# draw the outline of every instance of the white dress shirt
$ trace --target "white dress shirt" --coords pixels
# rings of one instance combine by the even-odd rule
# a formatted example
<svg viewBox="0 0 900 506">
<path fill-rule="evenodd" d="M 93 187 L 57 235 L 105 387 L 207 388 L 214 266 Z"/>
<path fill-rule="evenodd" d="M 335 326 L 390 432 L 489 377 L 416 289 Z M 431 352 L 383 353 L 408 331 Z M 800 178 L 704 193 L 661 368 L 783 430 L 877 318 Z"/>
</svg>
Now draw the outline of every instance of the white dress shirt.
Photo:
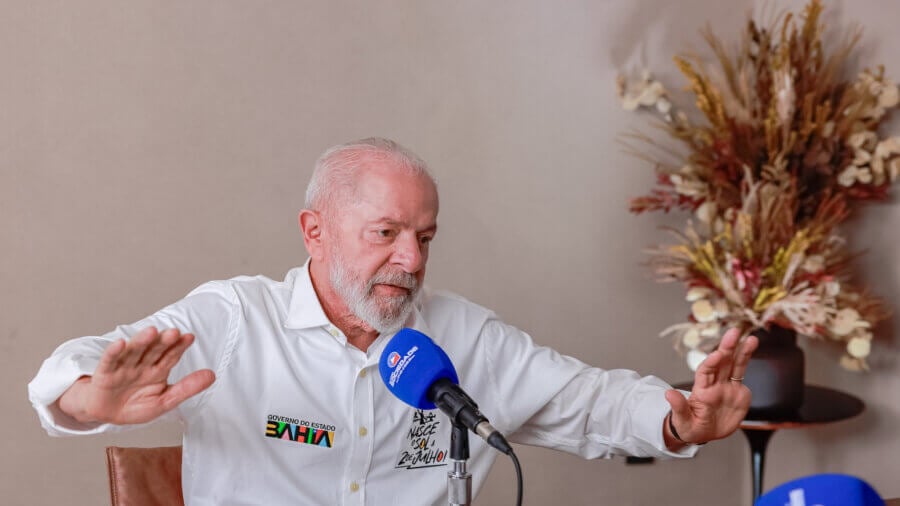
<svg viewBox="0 0 900 506">
<path fill-rule="evenodd" d="M 380 336 L 365 353 L 351 345 L 325 315 L 311 283 L 307 266 L 292 269 L 280 283 L 261 276 L 209 282 L 192 291 L 187 297 L 134 324 L 121 326 L 106 335 L 82 337 L 63 344 L 46 360 L 29 387 L 29 397 L 49 435 L 78 435 L 121 430 L 135 426 L 83 425 L 52 407 L 55 401 L 79 376 L 92 374 L 105 347 L 118 338 L 128 338 L 149 325 L 193 333 L 197 338 L 170 375 L 171 383 L 202 367 L 216 371 L 216 383 L 163 418 L 178 418 L 184 426 L 182 480 L 187 505 L 447 505 L 446 485 L 449 459 L 450 423 L 440 411 L 418 411 L 392 396 L 378 375 L 378 361 L 389 336 Z M 455 295 L 426 289 L 407 324 L 431 337 L 445 350 L 457 368 L 461 385 L 478 403 L 484 415 L 513 442 L 559 449 L 591 459 L 620 453 L 641 456 L 692 456 L 697 448 L 689 447 L 676 454 L 665 450 L 661 427 L 669 407 L 664 398 L 667 383 L 626 370 L 601 370 L 533 343 L 527 334 L 500 321 L 493 312 Z M 472 434 L 468 464 L 476 494 L 498 453 Z"/>
</svg>

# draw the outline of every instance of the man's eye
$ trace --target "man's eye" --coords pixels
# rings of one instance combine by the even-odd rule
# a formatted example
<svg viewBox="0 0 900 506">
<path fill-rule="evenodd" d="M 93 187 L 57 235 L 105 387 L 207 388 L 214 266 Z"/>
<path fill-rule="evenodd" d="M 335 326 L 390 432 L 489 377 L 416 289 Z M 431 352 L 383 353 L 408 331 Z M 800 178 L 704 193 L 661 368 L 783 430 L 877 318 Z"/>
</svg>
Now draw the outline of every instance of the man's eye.
<svg viewBox="0 0 900 506">
<path fill-rule="evenodd" d="M 421 236 L 419 240 L 421 244 L 426 244 L 430 243 L 433 239 L 433 236 Z"/>
<path fill-rule="evenodd" d="M 380 237 L 384 238 L 388 238 L 393 236 L 393 231 L 389 229 L 383 229 L 375 231 L 377 232 L 375 233 Z"/>
</svg>

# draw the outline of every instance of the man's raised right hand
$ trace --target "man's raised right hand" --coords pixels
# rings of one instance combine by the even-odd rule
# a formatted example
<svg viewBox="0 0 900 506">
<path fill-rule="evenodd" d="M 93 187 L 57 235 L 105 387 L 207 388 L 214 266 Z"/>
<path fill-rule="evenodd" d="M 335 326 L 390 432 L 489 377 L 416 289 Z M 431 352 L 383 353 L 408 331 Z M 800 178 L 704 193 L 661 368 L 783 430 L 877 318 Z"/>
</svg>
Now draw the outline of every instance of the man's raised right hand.
<svg viewBox="0 0 900 506">
<path fill-rule="evenodd" d="M 135 334 L 129 341 L 119 340 L 109 345 L 104 352 L 93 376 L 84 376 L 77 380 L 57 401 L 60 410 L 80 422 L 87 423 L 139 424 L 153 420 L 177 407 L 181 402 L 211 386 L 215 379 L 214 371 L 207 369 L 199 370 L 187 375 L 175 384 L 168 385 L 169 373 L 195 338 L 191 333 L 183 334 L 177 329 L 168 329 L 160 332 L 154 327 L 148 327 Z"/>
</svg>

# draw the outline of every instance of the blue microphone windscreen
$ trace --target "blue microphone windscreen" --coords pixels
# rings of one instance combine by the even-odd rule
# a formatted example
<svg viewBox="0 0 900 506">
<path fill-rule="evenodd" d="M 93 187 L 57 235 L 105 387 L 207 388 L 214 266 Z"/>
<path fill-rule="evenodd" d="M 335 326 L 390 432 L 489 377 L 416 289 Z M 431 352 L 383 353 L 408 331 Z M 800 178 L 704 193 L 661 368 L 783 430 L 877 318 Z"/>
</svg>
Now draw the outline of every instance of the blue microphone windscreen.
<svg viewBox="0 0 900 506">
<path fill-rule="evenodd" d="M 454 367 L 446 353 L 425 334 L 410 328 L 403 328 L 388 342 L 379 360 L 379 371 L 386 386 L 394 395 L 407 404 L 420 409 L 436 409 L 435 404 L 427 399 L 428 388 L 438 379 L 447 378 L 458 385 L 458 377 Z"/>
<path fill-rule="evenodd" d="M 884 501 L 870 485 L 861 479 L 854 476 L 842 474 L 817 474 L 790 481 L 775 488 L 764 494 L 753 504 L 756 506 L 884 506 Z"/>
</svg>

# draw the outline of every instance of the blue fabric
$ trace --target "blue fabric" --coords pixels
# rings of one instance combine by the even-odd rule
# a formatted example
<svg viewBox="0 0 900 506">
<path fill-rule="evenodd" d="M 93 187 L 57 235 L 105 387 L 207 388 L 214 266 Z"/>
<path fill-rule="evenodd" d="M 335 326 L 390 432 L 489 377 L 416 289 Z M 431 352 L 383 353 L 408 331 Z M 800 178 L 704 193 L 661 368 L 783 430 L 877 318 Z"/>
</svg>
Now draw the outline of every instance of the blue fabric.
<svg viewBox="0 0 900 506">
<path fill-rule="evenodd" d="M 868 483 L 854 476 L 839 474 L 818 474 L 794 480 L 781 485 L 764 494 L 755 502 L 754 506 L 884 506 L 885 503 L 878 494 Z"/>
</svg>

